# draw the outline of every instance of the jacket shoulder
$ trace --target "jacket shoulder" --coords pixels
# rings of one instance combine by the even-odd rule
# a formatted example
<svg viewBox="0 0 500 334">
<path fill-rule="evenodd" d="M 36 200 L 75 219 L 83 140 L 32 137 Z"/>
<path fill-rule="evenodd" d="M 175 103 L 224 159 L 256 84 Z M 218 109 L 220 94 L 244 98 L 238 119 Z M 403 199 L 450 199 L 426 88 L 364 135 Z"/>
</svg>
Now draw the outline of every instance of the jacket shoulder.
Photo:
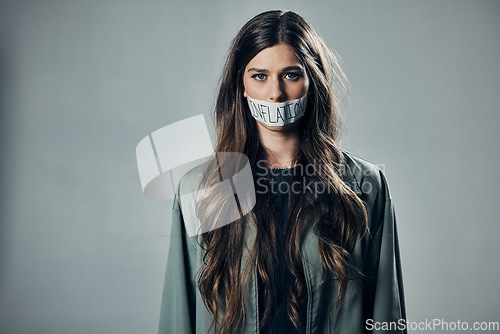
<svg viewBox="0 0 500 334">
<path fill-rule="evenodd" d="M 197 190 L 200 185 L 202 178 L 204 172 L 207 167 L 209 162 L 208 161 L 198 164 L 192 168 L 182 176 L 180 180 L 179 179 L 178 189 L 181 193 L 185 193 L 190 191 Z"/>
<path fill-rule="evenodd" d="M 343 163 L 342 170 L 348 181 L 350 176 L 354 185 L 354 189 L 358 196 L 360 196 L 362 200 L 373 205 L 373 203 L 379 195 L 384 193 L 387 187 L 385 177 L 383 171 L 375 164 L 367 160 L 353 154 L 345 150 L 341 149 Z"/>
<path fill-rule="evenodd" d="M 203 174 L 209 162 L 205 161 L 205 162 L 197 164 L 182 175 L 177 183 L 176 188 L 176 192 L 174 198 L 173 205 L 173 209 L 180 211 L 181 204 L 180 202 L 182 197 L 184 197 L 180 195 L 185 195 L 187 194 L 199 192 Z"/>
<path fill-rule="evenodd" d="M 344 161 L 351 171 L 354 177 L 358 180 L 362 179 L 363 176 L 370 175 L 376 175 L 380 173 L 381 169 L 375 164 L 369 161 L 354 154 L 343 149 L 340 149 Z"/>
</svg>

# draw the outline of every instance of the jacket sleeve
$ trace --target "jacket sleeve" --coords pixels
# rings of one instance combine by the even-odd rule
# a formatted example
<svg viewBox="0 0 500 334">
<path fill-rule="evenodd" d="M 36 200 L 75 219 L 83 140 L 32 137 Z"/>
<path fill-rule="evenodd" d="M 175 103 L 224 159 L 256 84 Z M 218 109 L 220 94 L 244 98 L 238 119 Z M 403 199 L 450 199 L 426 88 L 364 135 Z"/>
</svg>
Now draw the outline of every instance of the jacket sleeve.
<svg viewBox="0 0 500 334">
<path fill-rule="evenodd" d="M 380 177 L 379 182 L 380 188 L 374 206 L 374 225 L 370 227 L 369 240 L 365 265 L 365 273 L 367 277 L 365 292 L 364 310 L 365 316 L 365 329 L 367 333 L 391 333 L 406 334 L 406 314 L 401 264 L 394 206 L 390 194 L 387 182 L 383 173 L 379 171 Z"/>
<path fill-rule="evenodd" d="M 195 333 L 195 290 L 196 288 L 193 273 L 196 260 L 196 249 L 187 237 L 185 227 L 179 205 L 177 196 L 175 196 L 172 211 L 172 220 L 170 238 L 170 245 L 169 249 L 161 305 L 159 328 L 159 334 L 176 333 Z"/>
</svg>

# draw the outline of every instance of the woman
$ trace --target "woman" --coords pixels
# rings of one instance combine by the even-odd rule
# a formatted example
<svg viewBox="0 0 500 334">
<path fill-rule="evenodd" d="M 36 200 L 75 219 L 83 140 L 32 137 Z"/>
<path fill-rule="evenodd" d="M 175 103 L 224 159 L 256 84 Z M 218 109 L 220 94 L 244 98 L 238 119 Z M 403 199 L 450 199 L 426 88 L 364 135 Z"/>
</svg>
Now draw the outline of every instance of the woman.
<svg viewBox="0 0 500 334">
<path fill-rule="evenodd" d="M 188 172 L 180 182 L 178 195 L 174 201 L 171 240 L 160 319 L 160 333 L 323 333 L 404 332 L 405 310 L 398 242 L 393 207 L 384 174 L 375 166 L 339 148 L 335 142 L 339 133 L 339 100 L 345 87 L 345 79 L 336 59 L 313 29 L 298 15 L 290 11 L 269 11 L 258 15 L 246 23 L 234 40 L 223 73 L 215 111 L 217 132 L 217 158 Z M 248 162 L 254 183 L 246 188 L 256 199 L 245 202 L 241 189 L 230 176 L 238 174 Z M 206 226 L 202 233 L 192 236 L 186 234 L 186 224 L 196 216 Z M 195 209 L 190 209 L 183 196 L 194 186 L 199 190 Z M 231 215 L 231 198 L 236 198 L 241 216 L 228 223 L 217 224 Z M 225 179 L 232 179 L 232 187 L 215 187 Z M 235 158 L 226 152 L 243 153 Z"/>
</svg>

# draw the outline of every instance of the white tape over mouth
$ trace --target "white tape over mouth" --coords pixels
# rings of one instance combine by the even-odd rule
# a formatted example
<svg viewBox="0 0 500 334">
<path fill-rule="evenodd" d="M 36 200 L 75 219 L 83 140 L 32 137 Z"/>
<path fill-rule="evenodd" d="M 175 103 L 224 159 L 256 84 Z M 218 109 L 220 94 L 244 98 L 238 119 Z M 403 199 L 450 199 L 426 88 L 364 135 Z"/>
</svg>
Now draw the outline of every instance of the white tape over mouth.
<svg viewBox="0 0 500 334">
<path fill-rule="evenodd" d="M 296 122 L 299 119 L 304 115 L 307 105 L 307 98 L 308 94 L 307 93 L 301 98 L 279 103 L 273 103 L 252 98 L 247 96 L 249 106 L 252 116 L 258 121 L 270 126 L 282 126 Z"/>
</svg>

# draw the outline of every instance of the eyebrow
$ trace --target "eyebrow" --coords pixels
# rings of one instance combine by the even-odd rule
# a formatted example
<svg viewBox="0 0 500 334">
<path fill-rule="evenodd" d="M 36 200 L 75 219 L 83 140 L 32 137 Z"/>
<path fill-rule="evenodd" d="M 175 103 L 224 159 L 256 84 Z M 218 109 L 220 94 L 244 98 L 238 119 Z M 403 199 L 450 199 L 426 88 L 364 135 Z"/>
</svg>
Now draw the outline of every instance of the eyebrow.
<svg viewBox="0 0 500 334">
<path fill-rule="evenodd" d="M 302 66 L 288 66 L 290 67 L 285 67 L 282 71 L 284 72 L 294 70 L 304 71 L 303 70 Z"/>
<path fill-rule="evenodd" d="M 252 71 L 257 72 L 268 72 L 268 70 L 255 68 L 250 68 L 246 71 L 248 72 Z"/>
<path fill-rule="evenodd" d="M 302 66 L 289 66 L 284 68 L 280 71 L 284 72 L 294 70 L 304 71 L 303 70 Z M 268 70 L 264 69 L 254 68 L 250 68 L 246 71 L 249 72 L 251 72 L 252 71 L 260 73 L 264 72 L 268 72 Z"/>
</svg>

